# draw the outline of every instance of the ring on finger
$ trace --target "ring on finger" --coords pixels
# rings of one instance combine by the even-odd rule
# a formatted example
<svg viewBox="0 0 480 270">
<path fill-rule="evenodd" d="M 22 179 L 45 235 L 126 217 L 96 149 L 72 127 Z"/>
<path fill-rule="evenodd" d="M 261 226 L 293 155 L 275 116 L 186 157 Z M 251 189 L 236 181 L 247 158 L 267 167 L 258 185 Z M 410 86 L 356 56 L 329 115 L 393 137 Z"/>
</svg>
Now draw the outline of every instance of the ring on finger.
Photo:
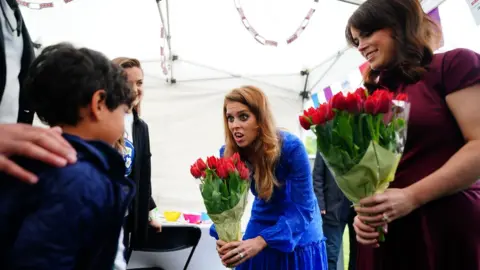
<svg viewBox="0 0 480 270">
<path fill-rule="evenodd" d="M 242 259 L 244 258 L 244 254 L 241 252 L 238 254 L 241 260 Z"/>
<path fill-rule="evenodd" d="M 388 223 L 390 219 L 388 215 L 385 213 L 383 213 L 382 216 L 383 216 L 382 220 Z"/>
</svg>

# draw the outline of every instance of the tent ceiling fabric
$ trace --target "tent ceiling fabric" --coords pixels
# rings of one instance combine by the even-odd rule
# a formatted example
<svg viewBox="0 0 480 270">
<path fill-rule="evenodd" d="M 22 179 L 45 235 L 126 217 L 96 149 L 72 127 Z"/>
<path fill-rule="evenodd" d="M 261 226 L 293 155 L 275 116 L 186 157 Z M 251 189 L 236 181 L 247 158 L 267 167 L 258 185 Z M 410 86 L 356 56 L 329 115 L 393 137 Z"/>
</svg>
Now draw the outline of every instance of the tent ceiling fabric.
<svg viewBox="0 0 480 270">
<path fill-rule="evenodd" d="M 345 43 L 343 36 L 345 25 L 349 16 L 356 7 L 348 4 L 333 0 L 322 0 L 316 6 L 316 11 L 308 26 L 299 39 L 289 45 L 285 44 L 287 39 L 297 28 L 306 11 L 311 7 L 312 0 L 281 1 L 275 0 L 243 0 L 242 5 L 244 12 L 252 26 L 266 38 L 285 42 L 277 47 L 263 46 L 257 43 L 240 21 L 233 1 L 217 0 L 208 1 L 208 8 L 204 1 L 176 0 L 170 2 L 171 16 L 172 47 L 173 52 L 182 58 L 202 63 L 207 63 L 212 66 L 243 74 L 287 73 L 296 72 L 313 66 L 336 51 L 344 47 Z M 174 16 L 176 10 L 184 10 L 183 16 Z M 185 23 L 185 15 L 191 23 Z M 183 7 L 189 6 L 189 12 Z M 335 16 L 330 15 L 335 12 Z"/>
<path fill-rule="evenodd" d="M 197 1 L 193 0 L 169 0 L 172 52 L 182 58 L 238 73 L 260 74 L 269 73 L 290 73 L 314 66 L 328 56 L 345 46 L 343 35 L 345 22 L 357 6 L 334 0 L 321 0 L 316 6 L 316 11 L 309 25 L 298 40 L 289 45 L 281 44 L 276 48 L 259 45 L 241 23 L 233 1 L 224 0 Z M 34 40 L 40 37 L 44 45 L 66 40 L 104 52 L 110 57 L 126 55 L 146 60 L 159 60 L 160 36 L 160 17 L 154 0 L 135 1 L 131 0 L 76 0 L 67 4 L 57 0 L 55 8 L 40 10 L 22 9 Z M 264 36 L 277 40 L 286 40 L 298 27 L 306 12 L 311 6 L 312 0 L 291 0 L 287 1 L 269 0 L 242 0 L 242 7 L 251 24 Z M 161 1 L 162 9 L 165 13 L 165 1 Z"/>
<path fill-rule="evenodd" d="M 357 6 L 337 0 L 321 0 L 315 5 L 316 11 L 307 28 L 296 41 L 286 46 L 286 40 L 298 27 L 307 10 L 312 7 L 312 0 L 261 0 L 241 0 L 241 6 L 250 23 L 260 33 L 266 37 L 284 42 L 275 47 L 260 45 L 245 28 L 240 19 L 233 0 L 212 0 L 206 1 L 184 0 L 169 0 L 169 16 L 172 53 L 179 56 L 179 61 L 174 62 L 172 76 L 178 81 L 210 78 L 227 77 L 231 74 L 244 75 L 250 78 L 260 75 L 300 74 L 300 70 L 311 69 L 345 47 L 344 28 L 348 18 Z M 153 83 L 164 83 L 167 77 L 156 63 L 160 63 L 161 31 L 161 23 L 156 1 L 152 0 L 135 1 L 131 0 L 75 0 L 67 4 L 60 0 L 52 0 L 55 4 L 54 8 L 39 10 L 22 9 L 33 40 L 40 41 L 44 46 L 62 41 L 69 41 L 80 46 L 86 46 L 104 52 L 110 57 L 126 56 L 135 57 L 155 68 L 144 70 Z M 335 64 L 322 80 L 317 80 L 325 74 L 325 65 L 313 71 L 309 81 L 317 81 L 320 87 L 327 85 L 333 81 L 343 79 L 345 71 L 357 68 L 361 61 L 358 53 L 350 53 L 354 58 L 342 59 L 344 65 Z M 215 72 L 192 65 L 187 69 L 194 71 L 181 72 L 188 63 L 196 63 L 209 66 L 225 72 Z M 166 0 L 162 0 L 160 4 L 165 22 L 167 19 Z M 303 82 L 293 87 L 282 87 L 298 92 L 303 91 Z M 266 76 L 259 81 L 271 81 L 271 76 Z M 248 81 L 256 84 L 257 79 Z"/>
</svg>

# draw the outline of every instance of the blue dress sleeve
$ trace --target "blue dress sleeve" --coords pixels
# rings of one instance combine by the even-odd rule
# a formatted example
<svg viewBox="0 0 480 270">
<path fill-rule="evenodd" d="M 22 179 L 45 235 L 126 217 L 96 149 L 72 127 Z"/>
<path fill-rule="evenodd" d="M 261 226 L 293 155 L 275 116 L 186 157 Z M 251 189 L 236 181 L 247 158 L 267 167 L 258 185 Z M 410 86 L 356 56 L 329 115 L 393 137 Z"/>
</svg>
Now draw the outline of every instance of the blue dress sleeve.
<svg viewBox="0 0 480 270">
<path fill-rule="evenodd" d="M 292 252 L 314 218 L 316 202 L 313 192 L 313 186 L 309 160 L 306 150 L 302 142 L 298 139 L 292 142 L 287 142 L 292 144 L 289 151 L 281 154 L 286 157 L 279 162 L 289 163 L 283 165 L 290 169 L 285 179 L 286 197 L 284 214 L 280 216 L 276 224 L 262 231 L 260 234 L 264 239 L 269 247 L 285 252 Z"/>
<path fill-rule="evenodd" d="M 81 174 L 67 175 L 56 172 L 49 176 L 46 185 L 42 187 L 43 195 L 41 203 L 35 211 L 24 218 L 14 245 L 11 251 L 11 269 L 35 269 L 39 270 L 62 269 L 75 269 L 76 258 L 80 250 L 84 245 L 92 240 L 92 233 L 104 214 L 100 210 L 101 206 L 97 200 L 99 194 L 105 192 L 102 188 L 88 183 L 96 182 Z M 42 177 L 37 185 L 42 185 Z"/>
<path fill-rule="evenodd" d="M 210 227 L 210 228 L 209 232 L 211 237 L 216 238 L 214 239 L 219 240 L 219 237 L 215 227 L 215 224 L 212 224 Z"/>
</svg>

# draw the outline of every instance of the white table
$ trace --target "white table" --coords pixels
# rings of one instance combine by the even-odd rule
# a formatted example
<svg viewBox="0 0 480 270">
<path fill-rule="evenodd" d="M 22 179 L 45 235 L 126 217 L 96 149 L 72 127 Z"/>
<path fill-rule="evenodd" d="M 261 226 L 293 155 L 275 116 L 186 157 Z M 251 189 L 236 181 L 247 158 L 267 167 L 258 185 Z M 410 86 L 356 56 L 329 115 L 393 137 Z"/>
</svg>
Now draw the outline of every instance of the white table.
<svg viewBox="0 0 480 270">
<path fill-rule="evenodd" d="M 145 252 L 133 251 L 128 265 L 127 269 L 132 269 L 144 267 L 160 267 L 166 270 L 182 270 L 191 251 L 191 248 L 173 252 Z M 216 240 L 210 236 L 209 232 L 210 224 L 200 224 L 194 226 L 197 226 L 201 229 L 202 235 L 190 262 L 188 269 L 191 270 L 223 270 L 227 269 L 222 264 L 216 250 Z M 174 224 L 168 224 L 168 223 L 161 226 L 190 226 L 192 225 Z"/>
</svg>

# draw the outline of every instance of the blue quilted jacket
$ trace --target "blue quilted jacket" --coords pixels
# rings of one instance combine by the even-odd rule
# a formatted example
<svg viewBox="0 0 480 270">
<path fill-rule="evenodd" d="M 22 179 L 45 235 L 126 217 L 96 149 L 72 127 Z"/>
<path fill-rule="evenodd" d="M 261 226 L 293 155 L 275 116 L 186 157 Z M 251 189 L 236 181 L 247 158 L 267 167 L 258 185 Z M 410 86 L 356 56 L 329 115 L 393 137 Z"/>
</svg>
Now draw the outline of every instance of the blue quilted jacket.
<svg viewBox="0 0 480 270">
<path fill-rule="evenodd" d="M 125 167 L 121 155 L 111 147 L 101 142 L 87 142 L 75 136 L 63 135 L 78 152 L 78 162 L 60 169 L 36 161 L 25 159 L 16 159 L 17 162 L 39 176 L 39 182 L 35 185 L 26 184 L 0 172 L 0 261 L 1 269 L 69 270 L 76 269 L 112 270 L 120 231 L 127 208 L 135 192 L 133 183 L 124 177 Z"/>
</svg>

